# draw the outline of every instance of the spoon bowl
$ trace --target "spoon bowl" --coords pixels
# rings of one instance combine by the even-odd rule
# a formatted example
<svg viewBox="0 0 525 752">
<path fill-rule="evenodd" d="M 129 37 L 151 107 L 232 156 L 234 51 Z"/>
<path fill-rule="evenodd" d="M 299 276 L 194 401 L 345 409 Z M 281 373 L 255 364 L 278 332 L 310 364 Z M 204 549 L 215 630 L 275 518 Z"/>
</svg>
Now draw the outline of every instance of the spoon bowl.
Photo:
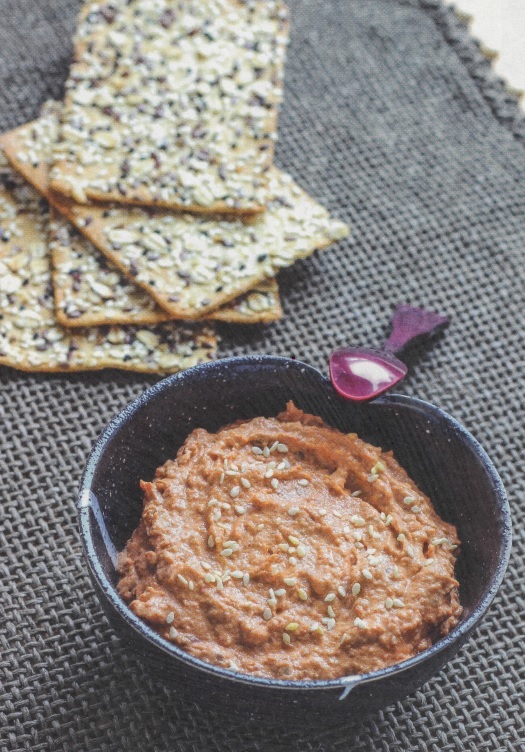
<svg viewBox="0 0 525 752">
<path fill-rule="evenodd" d="M 347 399 L 358 402 L 372 399 L 392 388 L 406 376 L 408 369 L 403 362 L 390 353 L 370 348 L 341 348 L 332 353 L 330 360 L 330 374 L 332 383 L 338 394 Z"/>
</svg>

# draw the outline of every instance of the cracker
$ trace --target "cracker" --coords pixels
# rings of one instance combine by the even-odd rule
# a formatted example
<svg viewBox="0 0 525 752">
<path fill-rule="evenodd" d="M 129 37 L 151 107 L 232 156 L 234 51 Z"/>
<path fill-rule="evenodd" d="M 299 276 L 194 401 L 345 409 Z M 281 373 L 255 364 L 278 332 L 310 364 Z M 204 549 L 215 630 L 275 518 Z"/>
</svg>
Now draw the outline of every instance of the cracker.
<svg viewBox="0 0 525 752">
<path fill-rule="evenodd" d="M 59 325 L 55 315 L 49 253 L 47 242 L 49 220 L 47 207 L 39 206 L 16 213 L 0 214 L 0 234 L 7 228 L 9 238 L 0 242 L 0 364 L 27 371 L 62 372 L 116 368 L 151 373 L 171 373 L 206 361 L 215 356 L 216 340 L 212 326 L 208 324 L 183 324 L 171 322 L 152 327 L 100 327 L 71 330 Z M 15 200 L 8 188 L 0 188 L 0 207 Z M 3 159 L 0 155 L 0 166 L 4 169 Z"/>
<path fill-rule="evenodd" d="M 15 218 L 21 211 L 33 211 L 38 212 L 41 205 L 44 200 L 42 196 L 34 190 L 22 176 L 12 168 L 0 151 L 0 219 L 4 224 L 4 229 L 5 237 L 0 237 L 0 242 L 6 242 L 9 235 L 9 230 L 6 224 L 8 218 Z"/>
<path fill-rule="evenodd" d="M 83 204 L 94 199 L 206 212 L 261 212 L 267 201 L 267 172 L 272 161 L 288 31 L 288 9 L 278 0 L 184 0 L 171 4 L 146 0 L 113 0 L 107 4 L 94 0 L 87 0 L 80 16 L 75 39 L 75 51 L 66 88 L 64 112 L 51 175 L 53 189 Z"/>
<path fill-rule="evenodd" d="M 283 314 L 279 293 L 279 288 L 276 279 L 271 279 L 261 282 L 253 289 L 209 315 L 208 319 L 229 323 L 244 324 L 269 323 L 280 319 Z"/>
<path fill-rule="evenodd" d="M 146 292 L 131 282 L 86 238 L 64 217 L 57 210 L 51 209 L 50 246 L 52 254 L 53 278 L 57 319 L 62 325 L 72 327 L 111 324 L 152 324 L 170 320 L 170 315 L 156 304 Z M 208 315 L 207 319 L 246 324 L 263 323 L 277 320 L 282 315 L 277 282 L 273 279 Z"/>
<path fill-rule="evenodd" d="M 90 326 L 113 324 L 155 324 L 169 320 L 169 315 L 143 290 L 127 280 L 113 264 L 109 261 L 58 212 L 52 208 L 49 229 L 49 245 L 51 252 L 56 316 L 59 323 L 67 327 Z"/>
<path fill-rule="evenodd" d="M 146 290 L 159 304 L 174 317 L 185 319 L 199 318 L 252 288 L 262 281 L 275 276 L 280 270 L 345 236 L 348 232 L 346 225 L 331 219 L 327 211 L 304 193 L 288 176 L 272 168 L 270 182 L 272 198 L 265 213 L 250 222 L 210 219 L 186 214 L 151 213 L 141 208 L 124 208 L 115 205 L 107 208 L 72 205 L 66 208 L 68 218 L 109 258 L 131 279 Z"/>
<path fill-rule="evenodd" d="M 347 225 L 330 217 L 326 209 L 300 189 L 288 175 L 273 167 L 269 171 L 271 196 L 266 213 L 247 220 L 177 214 L 139 207 L 79 205 L 61 198 L 49 191 L 46 167 L 54 134 L 52 118 L 44 117 L 1 137 L 0 142 L 13 165 L 92 241 L 126 276 L 148 292 L 173 318 L 189 319 L 201 317 L 274 276 L 281 269 L 346 236 L 349 231 Z"/>
</svg>

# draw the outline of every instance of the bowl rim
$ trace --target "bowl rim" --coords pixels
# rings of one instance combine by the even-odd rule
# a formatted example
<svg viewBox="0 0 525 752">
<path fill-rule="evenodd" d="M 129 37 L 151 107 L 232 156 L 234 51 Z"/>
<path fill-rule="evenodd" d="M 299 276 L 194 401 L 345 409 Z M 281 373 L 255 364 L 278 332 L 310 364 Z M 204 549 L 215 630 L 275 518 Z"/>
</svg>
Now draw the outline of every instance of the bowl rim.
<svg viewBox="0 0 525 752">
<path fill-rule="evenodd" d="M 470 445 L 480 460 L 499 503 L 499 510 L 502 523 L 502 543 L 494 573 L 486 593 L 467 617 L 450 632 L 427 649 L 407 660 L 368 673 L 345 676 L 327 680 L 285 680 L 240 673 L 208 663 L 191 655 L 163 638 L 132 612 L 118 594 L 102 568 L 92 539 L 90 514 L 92 493 L 91 487 L 100 458 L 118 431 L 140 410 L 158 395 L 176 385 L 203 373 L 217 368 L 264 364 L 306 369 L 337 396 L 329 379 L 318 369 L 302 361 L 279 356 L 254 354 L 210 361 L 169 376 L 152 385 L 124 407 L 105 427 L 90 451 L 80 483 L 77 508 L 82 546 L 91 572 L 109 604 L 139 636 L 169 656 L 199 670 L 223 679 L 262 687 L 295 690 L 344 689 L 341 699 L 359 684 L 367 684 L 402 673 L 441 653 L 455 643 L 461 644 L 487 611 L 501 586 L 510 556 L 512 537 L 510 508 L 503 484 L 492 462 L 483 448 L 467 429 L 441 408 L 416 397 L 400 394 L 384 394 L 372 402 L 415 407 L 448 423 L 466 444 Z"/>
</svg>

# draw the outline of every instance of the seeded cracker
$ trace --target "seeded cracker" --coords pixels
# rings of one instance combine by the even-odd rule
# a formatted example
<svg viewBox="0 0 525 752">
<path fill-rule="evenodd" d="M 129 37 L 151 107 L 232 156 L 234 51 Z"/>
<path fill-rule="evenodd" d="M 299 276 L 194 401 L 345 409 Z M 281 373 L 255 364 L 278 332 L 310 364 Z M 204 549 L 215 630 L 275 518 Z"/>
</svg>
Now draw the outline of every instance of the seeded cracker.
<svg viewBox="0 0 525 752">
<path fill-rule="evenodd" d="M 56 315 L 60 324 L 71 327 L 111 324 L 151 324 L 170 320 L 170 315 L 156 304 L 146 292 L 131 282 L 86 238 L 60 213 L 52 208 L 50 227 L 50 245 L 52 260 Z M 282 315 L 277 282 L 273 279 L 261 283 L 258 287 L 207 316 L 207 319 L 238 323 L 254 324 L 276 320 Z"/>
<path fill-rule="evenodd" d="M 59 322 L 66 326 L 91 326 L 109 324 L 152 324 L 175 318 L 157 305 L 149 294 L 131 281 L 86 238 L 80 235 L 62 215 L 55 211 L 51 229 L 51 242 L 56 311 Z M 50 145 L 55 136 L 60 103 L 50 101 L 44 105 L 40 119 L 0 137 L 0 145 L 4 145 L 16 169 L 45 197 L 49 196 L 47 168 L 44 161 L 49 158 Z M 276 279 L 269 279 L 259 283 L 252 289 L 220 308 L 204 316 L 208 319 L 241 324 L 269 323 L 283 316 Z M 20 200 L 24 191 L 33 201 L 38 200 L 29 185 L 8 167 L 7 179 L 12 182 L 15 174 Z M 31 153 L 31 160 L 21 162 L 16 158 L 22 144 L 27 153 Z"/>
<path fill-rule="evenodd" d="M 175 4 L 159 0 L 114 0 L 110 3 L 86 2 L 77 27 L 74 57 L 67 85 L 60 137 L 55 150 L 51 188 L 83 204 L 94 199 L 206 212 L 261 212 L 267 201 L 267 171 L 272 162 L 286 46 L 288 39 L 288 11 L 279 0 L 184 0 Z"/>
<path fill-rule="evenodd" d="M 281 269 L 346 236 L 349 231 L 345 224 L 331 218 L 326 210 L 301 190 L 289 176 L 273 167 L 270 172 L 271 200 L 265 213 L 247 222 L 170 213 L 137 207 L 102 206 L 79 206 L 48 191 L 46 166 L 53 137 L 54 122 L 48 111 L 43 118 L 3 135 L 0 142 L 13 165 L 66 216 L 130 279 L 143 288 L 174 318 L 198 318 L 271 278 Z"/>
<path fill-rule="evenodd" d="M 127 280 L 117 268 L 86 238 L 79 233 L 68 220 L 53 209 L 51 213 L 50 233 L 56 313 L 58 321 L 65 326 L 89 326 L 105 324 L 159 323 L 170 319 L 169 314 L 155 304 L 154 300 L 143 290 Z M 258 287 L 209 315 L 209 319 L 237 323 L 258 323 L 278 319 L 282 314 L 276 280 L 261 283 Z"/>
<path fill-rule="evenodd" d="M 187 325 L 168 323 L 153 327 L 103 327 L 80 329 L 74 332 L 58 325 L 55 316 L 49 254 L 47 245 L 48 227 L 48 210 L 46 205 L 16 204 L 16 191 L 0 186 L 0 364 L 28 371 L 61 371 L 96 370 L 108 367 L 152 373 L 165 373 L 174 372 L 208 360 L 215 355 L 216 341 L 212 327 L 203 324 Z M 6 174 L 7 166 L 0 154 L 0 174 Z"/>
<path fill-rule="evenodd" d="M 158 307 L 154 300 L 141 289 L 131 283 L 85 238 L 68 221 L 52 208 L 50 215 L 49 242 L 52 262 L 56 317 L 59 323 L 65 326 L 92 326 L 108 324 L 153 324 L 169 320 L 169 314 Z"/>
<path fill-rule="evenodd" d="M 152 214 L 141 208 L 120 208 L 115 205 L 109 208 L 56 205 L 86 236 L 132 280 L 147 291 L 158 303 L 175 318 L 199 318 L 277 274 L 280 270 L 347 235 L 347 226 L 330 218 L 326 210 L 310 198 L 286 175 L 272 168 L 270 183 L 272 198 L 265 213 L 250 223 L 216 219 L 210 220 L 189 215 Z"/>
<path fill-rule="evenodd" d="M 209 319 L 229 323 L 239 324 L 266 323 L 277 320 L 282 317 L 283 313 L 280 300 L 278 284 L 274 278 L 261 282 L 248 292 L 236 298 L 230 303 L 209 314 Z"/>
</svg>

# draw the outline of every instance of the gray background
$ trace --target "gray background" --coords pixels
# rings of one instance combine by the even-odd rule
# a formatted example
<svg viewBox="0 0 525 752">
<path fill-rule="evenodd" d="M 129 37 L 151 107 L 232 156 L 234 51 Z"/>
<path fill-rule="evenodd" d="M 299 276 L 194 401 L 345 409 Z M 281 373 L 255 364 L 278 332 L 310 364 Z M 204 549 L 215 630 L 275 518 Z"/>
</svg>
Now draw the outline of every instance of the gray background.
<svg viewBox="0 0 525 752">
<path fill-rule="evenodd" d="M 278 325 L 242 330 L 223 327 L 221 354 L 263 352 L 297 356 L 325 370 L 329 350 L 344 343 L 377 344 L 387 332 L 389 315 L 400 300 L 425 305 L 450 314 L 453 324 L 433 348 L 416 351 L 403 391 L 437 403 L 463 422 L 485 446 L 501 471 L 515 517 L 513 554 L 505 585 L 482 626 L 447 668 L 405 702 L 344 728 L 305 732 L 290 725 L 269 728 L 198 710 L 142 672 L 139 661 L 119 642 L 105 621 L 90 586 L 78 539 L 74 494 L 89 447 L 109 418 L 153 380 L 114 372 L 69 376 L 26 375 L 0 368 L 2 514 L 0 518 L 0 663 L 3 696 L 0 701 L 0 750 L 258 751 L 399 750 L 525 750 L 523 536 L 524 485 L 522 444 L 524 368 L 525 128 L 514 101 L 505 93 L 463 28 L 437 1 L 357 0 L 295 0 L 285 103 L 280 124 L 279 161 L 306 188 L 354 226 L 352 239 L 282 275 L 286 317 Z M 0 0 L 0 130 L 13 127 L 36 115 L 43 99 L 60 94 L 67 71 L 77 3 L 67 0 Z"/>
</svg>

